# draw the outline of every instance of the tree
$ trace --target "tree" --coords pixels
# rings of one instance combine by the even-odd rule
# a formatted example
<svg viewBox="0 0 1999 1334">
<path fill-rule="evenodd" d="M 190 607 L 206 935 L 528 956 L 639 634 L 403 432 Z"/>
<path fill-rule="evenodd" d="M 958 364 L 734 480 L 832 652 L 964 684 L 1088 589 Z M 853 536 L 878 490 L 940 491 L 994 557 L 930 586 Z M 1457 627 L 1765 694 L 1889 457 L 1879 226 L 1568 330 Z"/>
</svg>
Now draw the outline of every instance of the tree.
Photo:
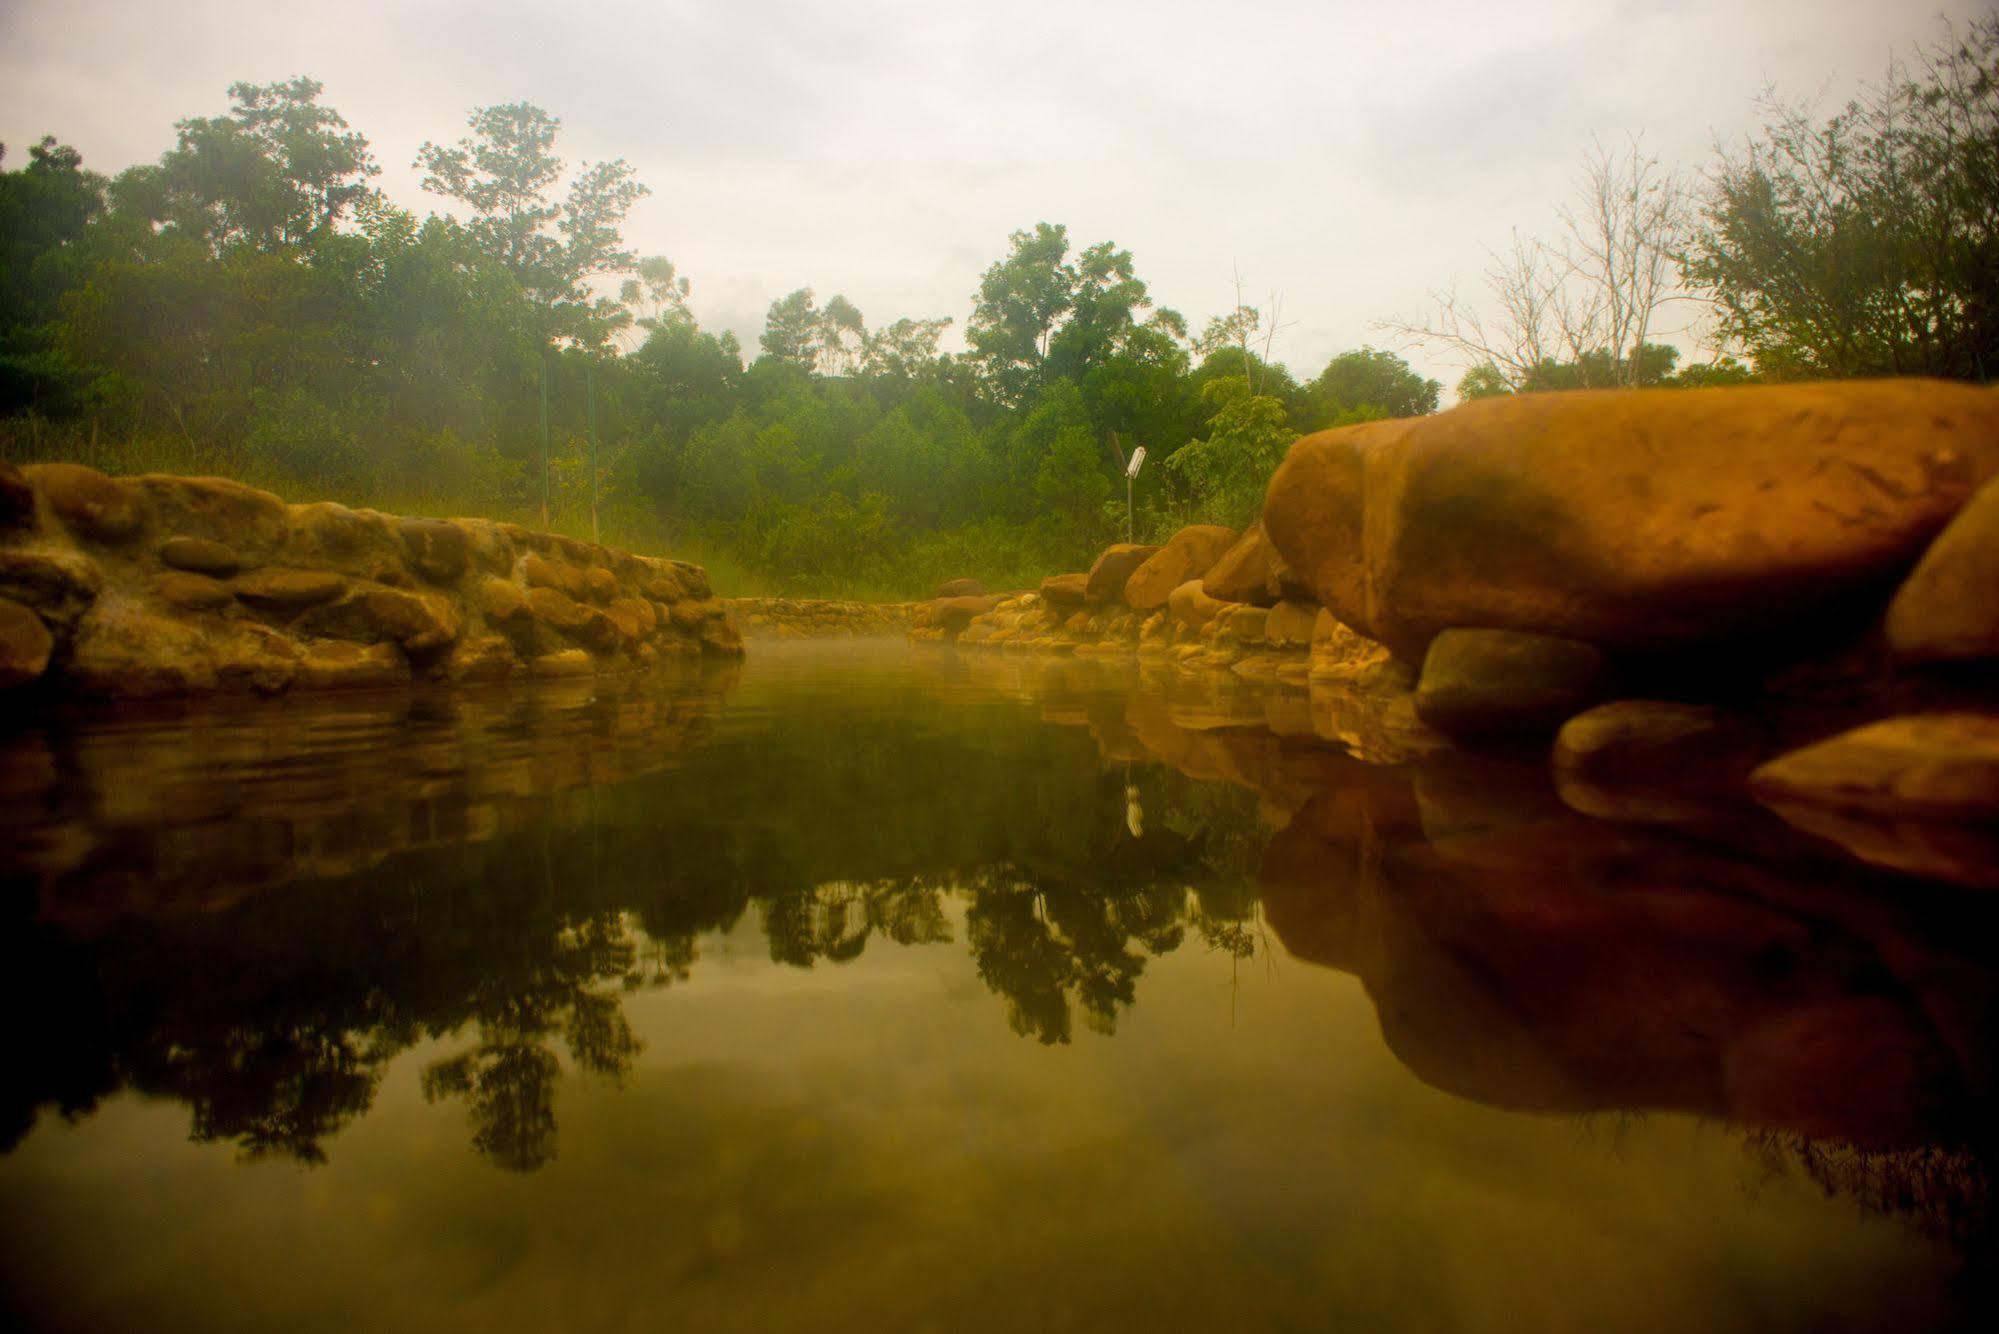
<svg viewBox="0 0 1999 1334">
<path fill-rule="evenodd" d="M 764 357 L 808 370 L 816 364 L 822 319 L 811 288 L 800 288 L 774 301 L 768 309 L 765 330 L 758 340 Z"/>
<path fill-rule="evenodd" d="M 1023 406 L 1042 385 L 1058 379 L 1082 380 L 1091 369 L 1122 350 L 1142 328 L 1184 338 L 1185 323 L 1176 312 L 1162 310 L 1142 326 L 1136 312 L 1152 306 L 1145 284 L 1136 278 L 1131 254 L 1106 241 L 1089 247 L 1070 262 L 1067 227 L 1041 222 L 1032 230 L 1011 233 L 1009 254 L 985 271 L 967 329 L 970 355 L 991 395 L 1006 406 Z"/>
<path fill-rule="evenodd" d="M 1492 252 L 1484 280 L 1491 308 L 1484 312 L 1453 290 L 1434 295 L 1435 311 L 1426 321 L 1381 320 L 1375 326 L 1413 342 L 1454 350 L 1471 367 L 1490 367 L 1512 389 L 1523 388 L 1539 367 L 1564 363 L 1588 370 L 1588 387 L 1639 385 L 1646 368 L 1644 348 L 1658 330 L 1663 308 L 1682 297 L 1676 260 L 1684 245 L 1691 188 L 1678 171 L 1665 166 L 1634 137 L 1620 153 L 1596 142 L 1580 168 L 1575 201 L 1559 210 L 1564 234 L 1553 244 L 1522 237 L 1516 230 L 1506 252 Z"/>
<path fill-rule="evenodd" d="M 238 244 L 272 252 L 303 245 L 313 234 L 331 229 L 373 192 L 366 180 L 380 172 L 364 137 L 351 131 L 337 111 L 317 104 L 322 85 L 311 79 L 299 78 L 263 86 L 242 82 L 230 85 L 231 113 L 220 117 L 184 119 L 176 124 L 177 142 L 155 166 L 137 167 L 120 176 L 115 196 L 120 208 L 193 238 L 216 251 Z"/>
<path fill-rule="evenodd" d="M 909 380 L 930 367 L 938 360 L 940 335 L 954 322 L 948 318 L 917 320 L 905 317 L 863 336 L 861 370 L 865 375 Z"/>
<path fill-rule="evenodd" d="M 1766 93 L 1761 104 L 1768 118 L 1760 135 L 1727 155 L 1712 175 L 1688 264 L 1688 280 L 1716 300 L 1722 332 L 1745 348 L 1760 370 L 1783 379 L 1919 373 L 1986 382 L 1999 373 L 1999 18 L 1986 17 L 1917 54 L 1914 69 L 1892 63 L 1886 78 L 1820 125 L 1804 105 Z"/>
<path fill-rule="evenodd" d="M 1271 475 L 1298 434 L 1289 424 L 1283 402 L 1271 396 L 1252 393 L 1244 378 L 1229 375 L 1208 382 L 1202 396 L 1215 407 L 1206 438 L 1190 441 L 1167 459 L 1167 465 L 1186 485 L 1195 513 L 1210 521 L 1243 528 L 1257 516 Z"/>
<path fill-rule="evenodd" d="M 83 168 L 80 154 L 49 136 L 29 148 L 29 164 L 22 170 L 0 173 L 0 412 L 61 407 L 74 393 L 82 371 L 56 348 L 51 330 L 62 294 L 80 281 L 78 252 L 90 226 L 104 208 L 105 180 Z M 5 147 L 0 144 L 0 163 L 4 163 Z"/>
<path fill-rule="evenodd" d="M 1365 347 L 1339 355 L 1304 389 L 1309 406 L 1307 418 L 1299 423 L 1306 429 L 1318 429 L 1352 413 L 1368 410 L 1381 417 L 1413 417 L 1436 411 L 1442 386 L 1415 373 L 1404 359 L 1392 352 Z"/>
<path fill-rule="evenodd" d="M 550 313 L 552 332 L 600 343 L 619 322 L 623 312 L 611 301 L 593 297 L 585 284 L 595 276 L 634 270 L 638 258 L 622 244 L 621 226 L 631 207 L 649 192 L 623 159 L 585 165 L 572 181 L 565 201 L 559 204 L 547 197 L 566 165 L 553 151 L 561 121 L 540 108 L 523 102 L 474 109 L 468 121 L 472 134 L 451 148 L 425 142 L 414 164 L 425 170 L 424 189 L 465 203 L 475 214 L 469 228 L 484 250 L 512 272 L 524 290 Z"/>
<path fill-rule="evenodd" d="M 672 261 L 662 256 L 652 256 L 636 261 L 632 275 L 620 285 L 620 299 L 633 310 L 638 326 L 651 333 L 672 322 L 692 322 L 686 305 L 691 285 L 687 278 L 679 275 Z"/>
</svg>

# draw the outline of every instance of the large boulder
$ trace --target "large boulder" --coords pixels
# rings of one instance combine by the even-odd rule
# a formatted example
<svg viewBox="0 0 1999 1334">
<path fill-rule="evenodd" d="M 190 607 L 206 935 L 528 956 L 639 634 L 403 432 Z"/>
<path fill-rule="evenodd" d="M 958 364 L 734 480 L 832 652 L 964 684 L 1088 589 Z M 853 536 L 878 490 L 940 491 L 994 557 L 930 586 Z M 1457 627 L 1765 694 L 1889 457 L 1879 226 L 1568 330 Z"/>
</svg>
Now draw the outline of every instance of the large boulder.
<svg viewBox="0 0 1999 1334">
<path fill-rule="evenodd" d="M 130 485 L 145 498 L 160 531 L 212 540 L 226 545 L 253 563 L 278 558 L 290 535 L 290 514 L 283 500 L 268 492 L 225 478 L 148 474 L 129 479 Z"/>
<path fill-rule="evenodd" d="M 1123 597 L 1126 604 L 1137 611 L 1148 612 L 1165 607 L 1173 591 L 1188 580 L 1201 578 L 1214 563 L 1236 543 L 1238 536 L 1233 530 L 1215 525 L 1193 525 L 1180 530 L 1133 571 L 1124 584 Z"/>
<path fill-rule="evenodd" d="M 1451 629 L 1437 636 L 1428 648 L 1414 701 L 1416 715 L 1427 725 L 1451 736 L 1469 739 L 1547 733 L 1596 700 L 1606 670 L 1603 655 L 1591 645 L 1568 639 L 1492 629 Z"/>
<path fill-rule="evenodd" d="M 1912 662 L 1957 661 L 1999 658 L 1999 481 L 1988 482 L 1935 540 L 1889 606 L 1885 627 L 1889 646 L 1900 660 Z"/>
<path fill-rule="evenodd" d="M 1614 651 L 1650 652 L 1781 630 L 1816 616 L 1853 613 L 1852 594 L 1873 592 L 1906 568 L 1999 465 L 1999 394 L 1967 385 L 1922 379 L 1696 390 L 1616 390 L 1516 395 L 1474 401 L 1433 417 L 1367 423 L 1306 437 L 1294 445 L 1269 486 L 1263 520 L 1277 549 L 1341 620 L 1414 660 L 1438 633 L 1453 626 L 1489 626 L 1583 640 Z"/>
<path fill-rule="evenodd" d="M 1173 619 L 1191 630 L 1200 630 L 1230 605 L 1205 593 L 1204 581 L 1196 579 L 1187 581 L 1173 591 L 1169 598 L 1169 609 Z"/>
<path fill-rule="evenodd" d="M 947 580 L 939 585 L 934 594 L 935 598 L 984 596 L 987 592 L 982 582 L 974 578 L 964 577 Z"/>
<path fill-rule="evenodd" d="M 1072 573 L 1046 577 L 1039 586 L 1039 593 L 1042 599 L 1051 606 L 1065 608 L 1081 608 L 1085 603 L 1090 575 L 1083 573 Z"/>
<path fill-rule="evenodd" d="M 73 533 L 88 540 L 107 543 L 122 541 L 136 534 L 144 523 L 145 513 L 134 490 L 125 483 L 86 466 L 69 463 L 48 463 L 31 466 L 23 471 L 46 500 L 50 508 Z"/>
<path fill-rule="evenodd" d="M 1250 526 L 1230 548 L 1218 558 L 1202 576 L 1202 583 L 1209 596 L 1225 601 L 1244 602 L 1256 605 L 1273 605 L 1279 598 L 1279 568 L 1283 563 L 1262 522 L 1258 521 Z"/>
<path fill-rule="evenodd" d="M 1106 548 L 1095 561 L 1086 579 L 1085 600 L 1089 605 L 1096 606 L 1121 599 L 1125 584 L 1133 573 L 1160 548 L 1144 544 L 1118 543 Z"/>
<path fill-rule="evenodd" d="M 1875 722 L 1781 756 L 1754 771 L 1750 783 L 1758 797 L 1776 805 L 1799 803 L 1885 815 L 1937 819 L 1990 821 L 1999 818 L 1999 716 L 1960 712 L 1906 715 Z"/>
</svg>

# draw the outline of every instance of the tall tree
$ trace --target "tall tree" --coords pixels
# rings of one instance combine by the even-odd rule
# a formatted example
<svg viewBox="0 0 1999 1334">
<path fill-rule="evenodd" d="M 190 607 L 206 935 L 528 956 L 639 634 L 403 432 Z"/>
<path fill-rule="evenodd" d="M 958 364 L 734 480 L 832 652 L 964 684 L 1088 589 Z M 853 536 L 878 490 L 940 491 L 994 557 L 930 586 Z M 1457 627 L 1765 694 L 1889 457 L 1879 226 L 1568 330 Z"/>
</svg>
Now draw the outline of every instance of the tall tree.
<svg viewBox="0 0 1999 1334">
<path fill-rule="evenodd" d="M 1365 347 L 1336 356 L 1304 390 L 1309 409 L 1299 424 L 1303 429 L 1319 429 L 1355 412 L 1384 417 L 1407 417 L 1424 415 L 1437 410 L 1442 385 L 1416 373 L 1403 358 L 1392 352 Z"/>
<path fill-rule="evenodd" d="M 1896 62 L 1884 80 L 1821 124 L 1805 106 L 1767 93 L 1762 103 L 1768 119 L 1760 135 L 1725 157 L 1713 176 L 1688 266 L 1689 280 L 1712 295 L 1720 308 L 1722 331 L 1746 349 L 1761 371 L 1788 379 L 1922 373 L 1984 382 L 1999 376 L 1999 18 L 1986 17 L 1917 54 L 1913 67 Z"/>
<path fill-rule="evenodd" d="M 566 166 L 553 150 L 562 122 L 542 109 L 524 102 L 475 109 L 468 121 L 472 134 L 449 148 L 426 141 L 414 164 L 425 170 L 424 188 L 466 204 L 472 210 L 471 233 L 551 315 L 552 330 L 588 342 L 601 342 L 624 315 L 610 299 L 593 296 L 587 284 L 595 276 L 633 271 L 638 257 L 623 244 L 621 227 L 631 207 L 649 192 L 622 158 L 583 166 L 571 181 L 566 197 L 560 204 L 549 196 Z"/>
<path fill-rule="evenodd" d="M 1659 332 L 1665 307 L 1683 298 L 1677 260 L 1684 246 L 1692 188 L 1678 170 L 1665 165 L 1635 137 L 1620 151 L 1596 142 L 1581 164 L 1574 200 L 1560 210 L 1563 232 L 1553 243 L 1515 234 L 1506 252 L 1491 252 L 1485 279 L 1488 301 L 1482 306 L 1451 290 L 1433 295 L 1436 310 L 1424 320 L 1377 320 L 1375 326 L 1409 341 L 1454 351 L 1471 367 L 1492 367 L 1512 389 L 1522 388 L 1539 367 L 1558 362 L 1590 370 L 1592 386 L 1631 386 L 1640 383 L 1647 366 L 1643 349 Z"/>
</svg>

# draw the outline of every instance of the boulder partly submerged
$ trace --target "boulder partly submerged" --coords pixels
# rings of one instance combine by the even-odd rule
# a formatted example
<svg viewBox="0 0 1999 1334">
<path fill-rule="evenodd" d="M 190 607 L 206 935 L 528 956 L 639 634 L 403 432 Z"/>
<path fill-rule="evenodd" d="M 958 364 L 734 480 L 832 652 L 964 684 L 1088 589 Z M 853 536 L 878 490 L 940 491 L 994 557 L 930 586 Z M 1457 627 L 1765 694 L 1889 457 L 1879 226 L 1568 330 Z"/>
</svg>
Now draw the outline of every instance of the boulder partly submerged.
<svg viewBox="0 0 1999 1334">
<path fill-rule="evenodd" d="M 1295 444 L 1270 485 L 1262 520 L 1276 549 L 1340 620 L 1415 661 L 1442 630 L 1473 625 L 1582 640 L 1614 653 L 1651 653 L 1776 634 L 1820 621 L 1874 608 L 1985 480 L 1999 474 L 1999 394 L 1961 383 L 1907 379 L 1700 390 L 1617 390 L 1515 395 L 1471 402 L 1437 416 L 1362 424 L 1308 436 Z"/>
</svg>

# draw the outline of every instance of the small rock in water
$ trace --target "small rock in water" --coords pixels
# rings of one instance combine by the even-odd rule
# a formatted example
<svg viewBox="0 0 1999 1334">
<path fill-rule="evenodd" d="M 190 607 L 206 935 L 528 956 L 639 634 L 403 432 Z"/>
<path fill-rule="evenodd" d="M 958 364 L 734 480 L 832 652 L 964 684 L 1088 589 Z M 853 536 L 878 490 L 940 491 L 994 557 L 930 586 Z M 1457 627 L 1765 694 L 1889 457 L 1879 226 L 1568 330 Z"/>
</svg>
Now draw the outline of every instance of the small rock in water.
<svg viewBox="0 0 1999 1334">
<path fill-rule="evenodd" d="M 1506 630 L 1450 629 L 1435 637 L 1426 655 L 1414 702 L 1416 714 L 1428 725 L 1451 736 L 1468 739 L 1545 734 L 1593 702 L 1600 694 L 1606 666 L 1604 655 L 1593 646 L 1573 640 Z"/>
</svg>

